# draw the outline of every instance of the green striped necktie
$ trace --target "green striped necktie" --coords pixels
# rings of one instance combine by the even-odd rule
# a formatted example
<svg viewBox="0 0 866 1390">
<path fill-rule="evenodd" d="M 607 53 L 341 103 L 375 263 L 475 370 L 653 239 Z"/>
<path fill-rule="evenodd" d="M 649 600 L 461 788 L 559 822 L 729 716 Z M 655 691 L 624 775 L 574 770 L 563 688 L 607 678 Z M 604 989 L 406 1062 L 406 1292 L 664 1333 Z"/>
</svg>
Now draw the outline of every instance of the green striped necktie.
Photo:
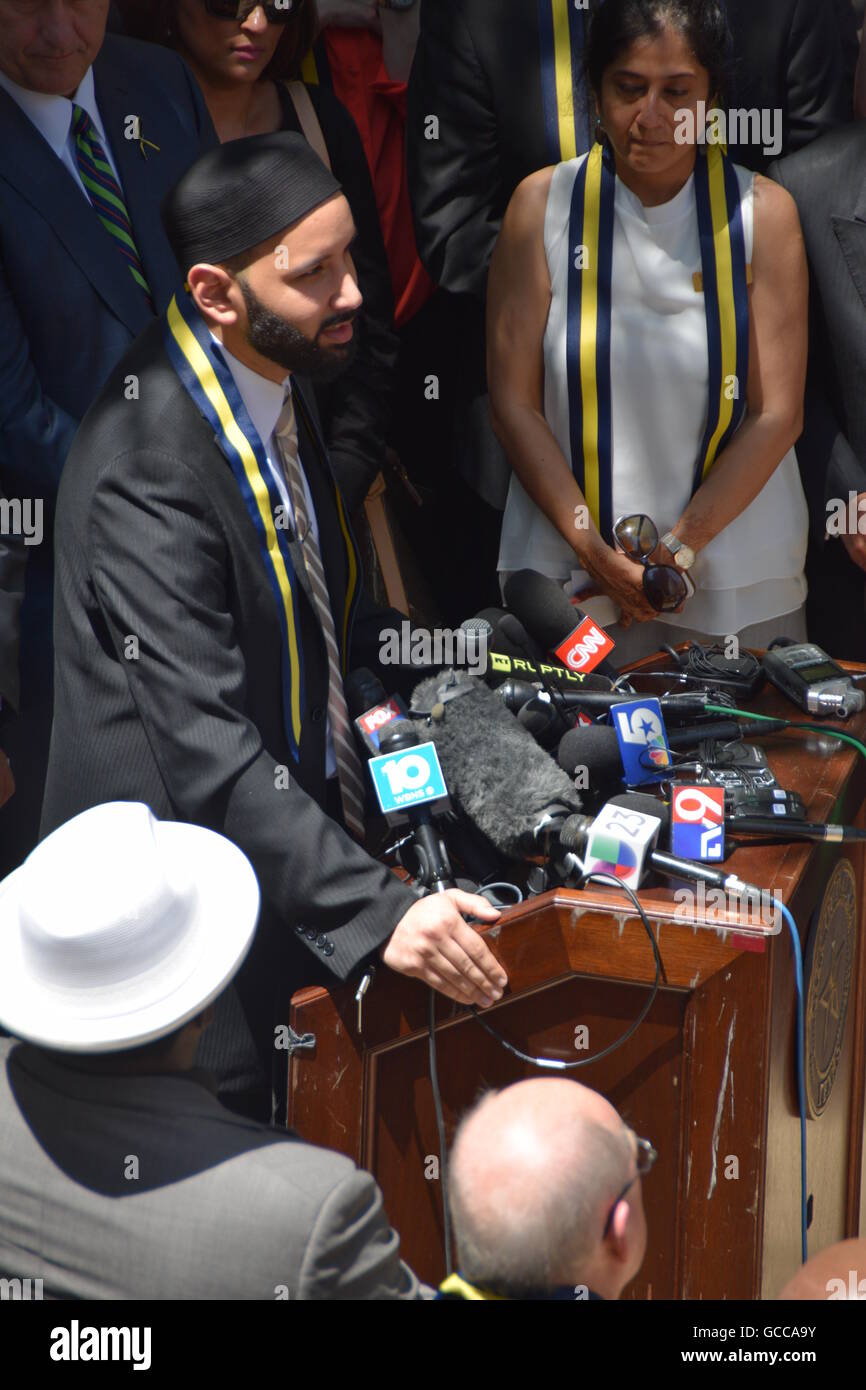
<svg viewBox="0 0 866 1390">
<path fill-rule="evenodd" d="M 145 295 L 150 310 L 155 313 L 155 307 L 134 239 L 132 225 L 124 202 L 122 193 L 90 117 L 80 106 L 74 104 L 72 129 L 75 139 L 76 156 L 79 172 L 88 196 L 103 225 L 112 237 L 126 261 L 133 279 Z"/>
</svg>

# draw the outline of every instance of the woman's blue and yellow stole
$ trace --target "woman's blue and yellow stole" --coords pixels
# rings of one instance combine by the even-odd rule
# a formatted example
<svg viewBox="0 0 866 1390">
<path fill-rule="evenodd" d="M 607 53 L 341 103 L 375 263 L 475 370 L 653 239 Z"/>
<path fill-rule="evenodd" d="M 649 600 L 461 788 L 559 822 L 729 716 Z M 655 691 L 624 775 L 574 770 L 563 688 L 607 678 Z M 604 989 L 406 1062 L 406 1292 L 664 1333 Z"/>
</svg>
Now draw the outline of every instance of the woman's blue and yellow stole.
<svg viewBox="0 0 866 1390">
<path fill-rule="evenodd" d="M 234 378 L 190 298 L 173 297 L 166 314 L 165 343 L 171 363 L 199 411 L 214 431 L 216 442 L 230 465 L 257 536 L 260 554 L 275 599 L 282 638 L 281 650 L 283 713 L 286 735 L 294 760 L 299 760 L 304 700 L 304 666 L 298 603 L 298 588 L 282 500 L 267 461 L 265 448 L 245 408 Z M 347 591 L 343 621 L 340 626 L 342 667 L 345 674 L 351 612 L 357 589 L 358 560 L 339 494 L 335 487 L 337 511 L 347 553 Z M 313 423 L 296 392 L 296 410 L 315 439 Z"/>
<path fill-rule="evenodd" d="M 602 537 L 612 539 L 612 414 L 610 352 L 615 160 L 608 145 L 596 144 L 581 166 L 574 183 L 570 214 L 566 359 L 569 389 L 570 441 L 573 472 Z M 696 491 L 735 431 L 745 413 L 749 341 L 749 313 L 744 235 L 738 182 L 734 167 L 716 144 L 698 152 L 694 174 L 709 357 L 709 388 L 706 426 L 695 465 L 692 492 Z"/>
<path fill-rule="evenodd" d="M 537 0 L 543 112 L 548 160 L 554 164 L 573 158 L 592 144 L 592 120 L 588 101 L 584 98 L 583 107 L 575 99 L 575 92 L 585 91 L 582 69 L 585 39 L 585 11 L 577 8 L 573 0 Z"/>
</svg>

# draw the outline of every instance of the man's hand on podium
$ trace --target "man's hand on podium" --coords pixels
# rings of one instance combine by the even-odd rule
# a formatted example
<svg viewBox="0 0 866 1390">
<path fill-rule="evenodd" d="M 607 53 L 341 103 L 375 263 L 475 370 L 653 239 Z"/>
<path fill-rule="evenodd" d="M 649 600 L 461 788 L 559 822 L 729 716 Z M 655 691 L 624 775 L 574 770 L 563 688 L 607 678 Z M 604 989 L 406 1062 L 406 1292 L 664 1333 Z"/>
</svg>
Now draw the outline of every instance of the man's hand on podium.
<svg viewBox="0 0 866 1390">
<path fill-rule="evenodd" d="M 496 922 L 500 912 L 483 898 L 455 888 L 443 893 L 427 896 L 412 906 L 400 921 L 389 939 L 380 950 L 381 959 L 393 970 L 422 980 L 450 998 L 467 1005 L 490 1006 L 500 998 L 507 982 L 507 976 L 480 935 L 463 917 L 471 916 L 485 923 Z"/>
</svg>

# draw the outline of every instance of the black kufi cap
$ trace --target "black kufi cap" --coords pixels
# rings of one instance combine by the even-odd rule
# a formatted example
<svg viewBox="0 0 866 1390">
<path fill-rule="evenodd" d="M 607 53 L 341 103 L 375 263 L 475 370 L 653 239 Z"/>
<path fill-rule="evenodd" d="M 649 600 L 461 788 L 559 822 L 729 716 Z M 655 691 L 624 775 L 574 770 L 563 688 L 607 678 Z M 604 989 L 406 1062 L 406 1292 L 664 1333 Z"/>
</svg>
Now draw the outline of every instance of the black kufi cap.
<svg viewBox="0 0 866 1390">
<path fill-rule="evenodd" d="M 217 263 L 250 249 L 289 227 L 342 189 L 302 135 L 284 130 L 227 142 L 205 153 L 186 172 L 162 202 L 161 213 L 164 228 L 183 275 L 196 263 Z"/>
</svg>

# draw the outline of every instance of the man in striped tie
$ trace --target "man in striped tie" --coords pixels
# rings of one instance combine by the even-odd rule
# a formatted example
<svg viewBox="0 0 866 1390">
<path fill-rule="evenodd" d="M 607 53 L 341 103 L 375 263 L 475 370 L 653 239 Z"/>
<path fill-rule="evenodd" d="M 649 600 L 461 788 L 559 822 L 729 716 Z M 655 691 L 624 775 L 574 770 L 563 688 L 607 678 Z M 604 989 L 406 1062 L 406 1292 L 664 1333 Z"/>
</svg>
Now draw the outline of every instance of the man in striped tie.
<svg viewBox="0 0 866 1390">
<path fill-rule="evenodd" d="M 198 160 L 162 208 L 167 232 L 188 285 L 122 360 L 82 427 L 67 465 L 58 502 L 56 708 L 42 834 L 92 805 L 112 800 L 144 800 L 156 814 L 216 828 L 245 849 L 262 887 L 262 917 L 253 950 L 223 1004 L 198 1061 L 218 1072 L 224 1101 L 261 1119 L 283 1113 L 286 1054 L 273 1046 L 295 988 L 362 975 L 373 958 L 467 1003 L 489 1004 L 500 997 L 507 978 L 466 915 L 489 923 L 497 915 L 483 899 L 456 890 L 420 900 L 364 850 L 364 774 L 353 739 L 342 682 L 351 667 L 370 663 L 385 617 L 367 608 L 360 591 L 359 559 L 302 376 L 332 376 L 350 361 L 363 307 L 350 254 L 356 228 L 341 188 L 301 136 L 281 132 L 227 143 Z M 125 401 L 122 383 L 131 375 L 140 383 L 137 401 Z"/>
<path fill-rule="evenodd" d="M 36 843 L 50 734 L 52 666 L 52 519 L 58 483 L 78 424 L 119 357 L 183 284 L 158 216 L 161 199 L 200 152 L 217 142 L 210 119 L 192 75 L 175 53 L 106 32 L 107 0 L 0 0 L 0 487 L 7 496 L 44 509 L 44 540 L 29 550 L 22 617 L 21 696 L 15 720 L 5 708 L 0 738 L 13 766 L 17 792 L 0 813 L 0 877 L 18 864 Z"/>
</svg>

